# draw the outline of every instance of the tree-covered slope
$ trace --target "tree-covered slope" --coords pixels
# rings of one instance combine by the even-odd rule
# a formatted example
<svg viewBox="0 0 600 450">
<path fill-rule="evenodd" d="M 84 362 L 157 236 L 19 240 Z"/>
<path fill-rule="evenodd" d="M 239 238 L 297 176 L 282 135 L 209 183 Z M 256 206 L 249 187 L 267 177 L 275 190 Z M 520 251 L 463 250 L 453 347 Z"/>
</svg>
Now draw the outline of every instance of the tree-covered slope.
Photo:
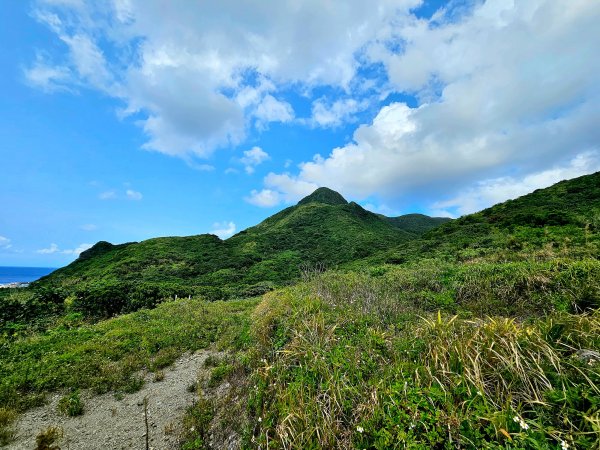
<svg viewBox="0 0 600 450">
<path fill-rule="evenodd" d="M 430 230 L 444 223 L 451 221 L 451 218 L 439 217 L 431 217 L 421 214 L 407 214 L 395 217 L 388 217 L 382 216 L 390 223 L 396 227 L 405 231 L 419 235 L 421 235 Z"/>
</svg>

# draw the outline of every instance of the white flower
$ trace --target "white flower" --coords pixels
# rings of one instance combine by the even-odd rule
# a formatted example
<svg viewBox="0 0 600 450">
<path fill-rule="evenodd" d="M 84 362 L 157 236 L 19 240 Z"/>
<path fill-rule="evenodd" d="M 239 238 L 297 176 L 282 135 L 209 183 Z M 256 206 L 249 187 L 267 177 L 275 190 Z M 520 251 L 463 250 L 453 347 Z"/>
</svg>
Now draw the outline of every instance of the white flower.
<svg viewBox="0 0 600 450">
<path fill-rule="evenodd" d="M 259 417 L 258 420 L 259 423 L 262 422 L 262 417 Z"/>
<path fill-rule="evenodd" d="M 567 450 L 569 448 L 569 444 L 566 442 L 561 440 L 561 444 L 560 442 L 561 448 L 563 450 Z"/>
<path fill-rule="evenodd" d="M 358 428 L 356 428 L 359 433 L 363 433 L 364 431 L 363 427 L 359 426 L 356 427 Z"/>
<path fill-rule="evenodd" d="M 517 423 L 519 423 L 519 425 L 523 430 L 527 430 L 529 429 L 529 425 L 520 417 L 517 415 L 513 417 L 513 421 Z"/>
</svg>

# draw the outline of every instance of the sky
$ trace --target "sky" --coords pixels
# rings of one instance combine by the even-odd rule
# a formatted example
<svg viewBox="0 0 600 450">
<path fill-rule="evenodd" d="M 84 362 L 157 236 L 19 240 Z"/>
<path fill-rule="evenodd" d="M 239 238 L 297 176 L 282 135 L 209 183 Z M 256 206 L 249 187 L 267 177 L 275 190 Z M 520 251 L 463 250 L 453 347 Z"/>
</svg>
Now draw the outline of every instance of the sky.
<svg viewBox="0 0 600 450">
<path fill-rule="evenodd" d="M 213 233 L 225 238 L 257 223 L 324 185 L 371 210 L 391 216 L 414 212 L 455 218 L 562 180 L 600 171 L 600 2 L 585 0 L 470 1 L 376 0 L 179 1 L 147 0 L 7 0 L 0 3 L 0 265 L 55 267 L 66 265 L 99 239 L 119 243 L 164 236 Z"/>
</svg>

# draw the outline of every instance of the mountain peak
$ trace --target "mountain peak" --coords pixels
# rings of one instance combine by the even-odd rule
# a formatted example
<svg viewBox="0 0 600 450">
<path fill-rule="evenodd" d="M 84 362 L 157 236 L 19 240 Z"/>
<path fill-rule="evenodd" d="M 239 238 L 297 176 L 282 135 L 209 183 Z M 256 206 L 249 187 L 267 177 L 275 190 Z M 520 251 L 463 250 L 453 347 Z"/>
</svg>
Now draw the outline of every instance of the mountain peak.
<svg viewBox="0 0 600 450">
<path fill-rule="evenodd" d="M 320 187 L 311 194 L 299 201 L 298 205 L 302 205 L 310 203 L 321 203 L 331 205 L 344 205 L 348 203 L 341 194 L 337 192 L 326 187 Z"/>
</svg>

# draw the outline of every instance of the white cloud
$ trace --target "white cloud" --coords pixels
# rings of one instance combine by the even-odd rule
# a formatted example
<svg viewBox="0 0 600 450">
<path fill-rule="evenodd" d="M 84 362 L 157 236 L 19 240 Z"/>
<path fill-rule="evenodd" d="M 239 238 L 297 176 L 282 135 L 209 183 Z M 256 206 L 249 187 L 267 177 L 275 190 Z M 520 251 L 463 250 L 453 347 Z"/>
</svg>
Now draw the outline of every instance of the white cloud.
<svg viewBox="0 0 600 450">
<path fill-rule="evenodd" d="M 87 243 L 81 243 L 77 248 L 73 249 L 63 250 L 61 253 L 69 255 L 73 255 L 78 256 L 84 251 L 89 249 L 94 245 Z"/>
<path fill-rule="evenodd" d="M 71 74 L 69 68 L 62 66 L 51 66 L 38 59 L 34 65 L 26 70 L 24 73 L 27 83 L 32 86 L 40 89 L 48 93 L 59 91 L 70 90 L 67 86 L 68 82 L 72 80 Z"/>
<path fill-rule="evenodd" d="M 312 114 L 310 122 L 313 126 L 328 127 L 337 127 L 347 122 L 352 122 L 354 114 L 367 108 L 369 104 L 366 100 L 360 102 L 352 98 L 337 100 L 332 103 L 328 103 L 322 98 L 313 102 L 312 109 Z"/>
<path fill-rule="evenodd" d="M 47 248 L 37 250 L 37 253 L 42 254 L 52 254 L 56 253 L 60 251 L 58 245 L 54 243 L 51 243 L 49 247 Z"/>
<path fill-rule="evenodd" d="M 116 191 L 112 190 L 107 190 L 109 191 L 105 191 L 99 194 L 98 197 L 101 200 L 109 200 L 117 198 L 117 195 Z"/>
<path fill-rule="evenodd" d="M 126 195 L 127 199 L 132 200 L 138 201 L 142 199 L 143 197 L 142 193 L 139 192 L 131 189 L 127 189 L 126 191 Z"/>
<path fill-rule="evenodd" d="M 148 136 L 144 148 L 185 159 L 193 167 L 203 168 L 194 160 L 209 157 L 216 148 L 241 144 L 248 134 L 275 121 L 332 128 L 350 122 L 377 97 L 385 104 L 373 120 L 357 128 L 349 142 L 299 165 L 296 173 L 269 174 L 262 188 L 251 192 L 247 200 L 262 207 L 296 200 L 310 187 L 326 185 L 359 199 L 376 196 L 395 199 L 417 194 L 430 203 L 477 188 L 477 182 L 509 176 L 522 179 L 526 174 L 544 172 L 600 145 L 600 58 L 598 54 L 600 3 L 586 0 L 477 1 L 457 12 L 454 1 L 428 21 L 410 14 L 411 8 L 423 3 L 419 0 L 397 0 L 330 2 L 288 0 L 242 4 L 233 0 L 217 2 L 163 2 L 159 0 L 135 0 L 103 2 L 38 1 L 34 15 L 56 35 L 63 54 L 41 53 L 25 72 L 28 82 L 48 91 L 89 86 L 123 102 L 122 117 L 133 116 Z M 313 102 L 310 118 L 296 118 L 286 90 Z M 396 94 L 417 96 L 419 107 L 410 109 Z M 374 80 L 367 75 L 373 66 L 383 73 Z"/>
<path fill-rule="evenodd" d="M 250 117 L 255 117 L 259 128 L 272 121 L 289 122 L 295 117 L 291 105 L 276 98 L 278 90 L 295 85 L 306 91 L 318 86 L 332 86 L 348 91 L 360 65 L 360 55 L 368 44 L 384 34 L 392 22 L 418 4 L 421 0 L 382 0 L 376 7 L 360 0 L 322 4 L 319 0 L 264 2 L 242 4 L 234 0 L 216 2 L 164 2 L 160 0 L 133 0 L 96 3 L 91 1 L 76 2 L 38 1 L 33 15 L 52 31 L 64 45 L 62 53 L 36 70 L 25 71 L 29 78 L 41 80 L 36 85 L 47 86 L 80 84 L 92 87 L 123 101 L 122 115 L 139 114 L 139 122 L 148 138 L 144 148 L 175 156 L 205 158 L 217 147 L 240 143 L 246 135 Z"/>
<path fill-rule="evenodd" d="M 272 95 L 266 95 L 256 109 L 255 115 L 261 124 L 264 124 L 270 122 L 289 122 L 294 119 L 294 112 L 292 107 L 289 103 L 275 99 Z"/>
<path fill-rule="evenodd" d="M 260 191 L 252 190 L 249 196 L 245 197 L 245 200 L 249 203 L 261 207 L 272 207 L 279 204 L 282 200 L 282 194 L 276 191 L 268 189 L 263 189 Z"/>
<path fill-rule="evenodd" d="M 264 179 L 264 183 L 267 188 L 260 191 L 252 190 L 249 196 L 245 198 L 247 202 L 260 207 L 271 207 L 283 203 L 293 203 L 310 194 L 320 186 L 316 184 L 302 181 L 292 177 L 288 174 L 281 174 L 269 173 Z"/>
<path fill-rule="evenodd" d="M 245 166 L 244 168 L 247 174 L 251 174 L 255 172 L 255 167 L 270 159 L 270 157 L 267 152 L 256 146 L 251 149 L 243 152 L 244 156 L 240 158 L 240 162 Z"/>
<path fill-rule="evenodd" d="M 0 249 L 8 249 L 12 247 L 11 241 L 10 239 L 3 236 L 0 236 Z"/>
<path fill-rule="evenodd" d="M 506 176 L 522 179 L 527 174 L 547 171 L 578 155 L 600 147 L 600 64 L 596 42 L 600 41 L 600 3 L 578 0 L 573 1 L 535 0 L 524 2 L 507 2 L 503 0 L 489 0 L 474 5 L 471 12 L 460 17 L 458 22 L 450 22 L 439 13 L 436 25 L 414 18 L 404 18 L 393 31 L 395 39 L 401 41 L 400 51 L 391 52 L 383 44 L 370 46 L 369 55 L 372 61 L 382 61 L 387 68 L 392 85 L 397 92 L 415 91 L 421 100 L 418 108 L 410 108 L 402 102 L 395 102 L 383 107 L 371 123 L 359 126 L 348 144 L 332 150 L 325 158 L 318 155 L 311 161 L 300 164 L 298 173 L 274 175 L 264 181 L 272 199 L 298 199 L 299 186 L 309 184 L 330 187 L 360 199 L 376 195 L 387 199 L 417 196 L 430 203 L 468 189 L 480 181 Z M 579 173 L 590 173 L 594 168 L 588 163 Z"/>
<path fill-rule="evenodd" d="M 97 197 L 101 200 L 109 200 L 124 199 L 138 201 L 142 199 L 143 195 L 141 192 L 130 189 L 126 189 L 123 193 L 122 191 L 118 192 L 116 189 L 112 189 L 100 193 Z"/>
<path fill-rule="evenodd" d="M 94 231 L 98 229 L 98 226 L 94 224 L 84 224 L 79 228 L 85 231 Z"/>
<path fill-rule="evenodd" d="M 67 255 L 73 255 L 78 256 L 82 252 L 92 247 L 92 244 L 84 243 L 80 244 L 79 246 L 74 249 L 69 249 L 61 250 L 57 244 L 51 243 L 48 248 L 41 249 L 36 251 L 37 253 L 42 254 L 54 254 L 59 253 Z"/>
<path fill-rule="evenodd" d="M 234 234 L 236 230 L 236 226 L 234 222 L 231 221 L 227 222 L 218 222 L 214 223 L 212 229 L 211 233 L 216 235 L 222 239 L 226 239 Z"/>
<path fill-rule="evenodd" d="M 389 217 L 395 217 L 401 215 L 396 210 L 384 204 L 367 203 L 362 205 L 365 209 L 378 214 L 382 214 Z"/>
<path fill-rule="evenodd" d="M 83 34 L 77 34 L 70 36 L 62 35 L 61 40 L 68 46 L 71 59 L 71 65 L 77 70 L 79 77 L 93 86 L 107 91 L 111 89 L 112 77 L 108 70 L 107 65 L 103 53 L 94 42 L 90 36 Z"/>
<path fill-rule="evenodd" d="M 432 205 L 433 210 L 450 216 L 469 214 L 483 209 L 491 205 L 521 196 L 538 189 L 550 186 L 562 180 L 574 178 L 591 172 L 600 171 L 600 152 L 587 152 L 578 155 L 565 166 L 559 166 L 546 170 L 529 174 L 519 178 L 509 176 L 479 181 L 476 186 L 459 193 L 456 197 L 448 200 L 437 202 Z"/>
</svg>

